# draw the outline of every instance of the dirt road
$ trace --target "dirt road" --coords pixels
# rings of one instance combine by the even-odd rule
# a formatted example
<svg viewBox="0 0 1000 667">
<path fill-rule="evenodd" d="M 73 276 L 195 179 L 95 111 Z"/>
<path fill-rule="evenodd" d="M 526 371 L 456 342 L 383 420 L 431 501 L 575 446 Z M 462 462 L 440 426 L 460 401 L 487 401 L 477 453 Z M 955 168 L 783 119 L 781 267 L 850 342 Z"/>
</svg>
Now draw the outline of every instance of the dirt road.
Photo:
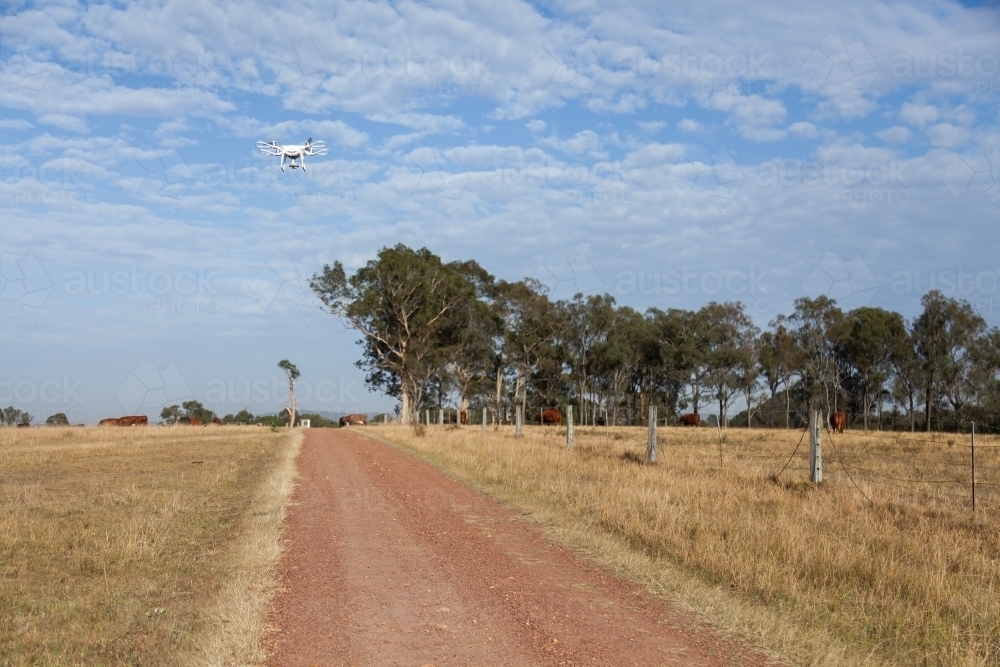
<svg viewBox="0 0 1000 667">
<path fill-rule="evenodd" d="M 272 664 L 281 667 L 468 665 L 524 666 L 537 665 L 768 665 L 762 657 L 734 642 L 724 640 L 691 617 L 623 582 L 574 553 L 550 543 L 530 522 L 415 458 L 349 429 L 308 430 L 298 462 L 301 478 L 287 522 L 288 550 L 281 566 L 283 587 L 269 620 L 279 631 L 267 641 Z"/>
</svg>

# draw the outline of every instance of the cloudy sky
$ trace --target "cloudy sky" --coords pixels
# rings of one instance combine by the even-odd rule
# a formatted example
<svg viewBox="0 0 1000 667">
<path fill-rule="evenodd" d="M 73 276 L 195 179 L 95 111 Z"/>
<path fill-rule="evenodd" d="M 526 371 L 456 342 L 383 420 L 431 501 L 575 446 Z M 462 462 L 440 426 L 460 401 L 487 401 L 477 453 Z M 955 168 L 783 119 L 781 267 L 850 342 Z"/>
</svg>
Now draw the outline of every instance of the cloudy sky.
<svg viewBox="0 0 1000 667">
<path fill-rule="evenodd" d="M 808 13 L 782 1 L 751 9 L 709 2 L 670 12 L 642 3 L 296 2 L 292 11 L 276 11 L 270 3 L 182 0 L 98 4 L 6 0 L 0 13 L 0 400 L 43 417 L 62 410 L 78 422 L 142 411 L 156 417 L 163 405 L 195 397 L 222 414 L 247 405 L 255 414 L 280 409 L 285 396 L 275 363 L 286 356 L 302 369 L 304 409 L 372 412 L 394 404 L 364 391 L 354 334 L 317 308 L 305 280 L 335 258 L 356 268 L 386 245 L 426 246 L 447 260 L 474 258 L 501 278 L 537 277 L 559 298 L 603 291 L 636 308 L 698 307 L 712 300 L 741 300 L 762 326 L 802 296 L 832 295 L 845 307 L 877 305 L 915 316 L 921 295 L 933 287 L 973 303 L 991 325 L 1000 325 L 1000 208 L 997 189 L 1000 110 L 1000 14 L 993 6 L 947 2 L 813 4 Z M 327 141 L 330 155 L 307 162 L 308 171 L 279 172 L 277 160 L 256 154 L 255 140 L 299 143 L 309 136 Z"/>
</svg>

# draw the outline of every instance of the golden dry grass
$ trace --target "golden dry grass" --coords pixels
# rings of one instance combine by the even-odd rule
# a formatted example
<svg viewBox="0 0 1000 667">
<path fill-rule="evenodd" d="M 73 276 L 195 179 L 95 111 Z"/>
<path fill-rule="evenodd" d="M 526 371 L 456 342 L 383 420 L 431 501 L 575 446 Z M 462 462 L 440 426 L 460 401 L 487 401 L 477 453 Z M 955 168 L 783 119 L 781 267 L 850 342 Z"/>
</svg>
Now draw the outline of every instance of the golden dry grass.
<svg viewBox="0 0 1000 667">
<path fill-rule="evenodd" d="M 0 633 L 0 665 L 195 665 L 252 664 L 262 659 L 258 646 L 278 553 L 280 525 L 291 485 L 299 436 L 260 428 L 64 428 L 0 429 Z"/>
<path fill-rule="evenodd" d="M 801 432 L 732 429 L 726 433 L 721 470 L 717 430 L 660 428 L 659 463 L 645 466 L 645 428 L 576 428 L 577 446 L 567 450 L 563 429 L 531 427 L 516 441 L 512 429 L 490 430 L 429 427 L 422 438 L 406 427 L 389 425 L 371 431 L 540 520 L 555 535 L 654 590 L 704 614 L 705 618 L 795 664 L 838 665 L 1000 665 L 1000 520 L 1000 449 L 996 438 L 978 438 L 978 513 L 969 511 L 969 436 L 873 433 L 824 434 L 825 483 L 814 489 L 807 477 L 808 437 L 777 481 L 772 479 L 793 453 Z"/>
</svg>

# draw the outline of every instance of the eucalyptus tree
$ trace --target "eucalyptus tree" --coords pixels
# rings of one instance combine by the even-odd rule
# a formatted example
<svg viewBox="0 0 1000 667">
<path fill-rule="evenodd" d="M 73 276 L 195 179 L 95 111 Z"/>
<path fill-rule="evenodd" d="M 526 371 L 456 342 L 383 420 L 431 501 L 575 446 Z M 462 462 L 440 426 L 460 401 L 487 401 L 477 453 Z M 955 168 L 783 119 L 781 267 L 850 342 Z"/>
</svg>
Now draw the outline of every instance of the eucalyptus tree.
<svg viewBox="0 0 1000 667">
<path fill-rule="evenodd" d="M 443 334 L 447 317 L 475 294 L 475 287 L 453 266 L 447 265 L 427 249 L 413 250 L 401 244 L 391 248 L 383 248 L 374 259 L 348 277 L 339 260 L 311 278 L 310 285 L 327 310 L 361 334 L 362 357 L 356 364 L 366 372 L 366 384 L 401 399 L 401 422 L 411 424 L 425 384 L 448 361 L 443 351 Z"/>
<path fill-rule="evenodd" d="M 608 335 L 596 348 L 594 357 L 593 374 L 594 382 L 600 389 L 605 407 L 611 424 L 618 424 L 621 416 L 622 399 L 627 393 L 632 380 L 642 370 L 649 340 L 649 322 L 639 313 L 630 307 L 622 307 L 614 310 Z"/>
<path fill-rule="evenodd" d="M 976 406 L 980 421 L 986 419 L 995 430 L 1000 424 L 1000 329 L 993 327 L 979 336 L 970 352 L 973 363 L 969 379 L 971 391 L 976 398 Z"/>
<path fill-rule="evenodd" d="M 761 336 L 758 357 L 758 363 L 761 373 L 770 392 L 772 408 L 768 424 L 773 428 L 774 424 L 774 408 L 779 387 L 783 389 L 785 397 L 785 427 L 790 428 L 790 396 L 789 391 L 792 379 L 799 365 L 799 349 L 795 338 L 785 325 L 785 317 L 780 315 L 770 323 L 772 330 L 763 332 Z"/>
<path fill-rule="evenodd" d="M 892 377 L 890 387 L 891 396 L 895 405 L 903 407 L 911 432 L 915 431 L 917 402 L 923 384 L 921 363 L 917 355 L 915 347 L 915 339 L 911 328 L 896 340 L 890 359 L 892 366 Z"/>
<path fill-rule="evenodd" d="M 445 369 L 458 395 L 457 405 L 460 413 L 468 411 L 470 394 L 481 394 L 491 373 L 494 345 L 501 331 L 501 324 L 497 311 L 493 306 L 496 284 L 495 278 L 474 261 L 453 262 L 449 265 L 472 286 L 472 290 L 464 291 L 464 298 L 445 316 L 440 335 L 440 342 L 445 360 Z"/>
<path fill-rule="evenodd" d="M 286 359 L 282 359 L 277 365 L 283 371 L 285 375 L 289 393 L 289 405 L 284 406 L 284 410 L 288 412 L 289 416 L 289 421 L 288 428 L 294 428 L 297 410 L 297 401 L 295 391 L 295 386 L 300 376 L 300 372 L 295 365 Z"/>
<path fill-rule="evenodd" d="M 948 399 L 957 418 L 960 418 L 968 398 L 967 392 L 969 375 L 972 369 L 970 351 L 979 335 L 985 330 L 985 323 L 968 302 L 956 300 L 945 296 L 940 291 L 934 290 L 923 296 L 921 300 L 923 311 L 914 322 L 913 331 L 916 353 L 920 363 L 922 373 L 926 431 L 931 431 L 932 407 L 940 399 Z"/>
<path fill-rule="evenodd" d="M 557 337 L 559 324 L 554 306 L 545 293 L 545 287 L 533 278 L 511 283 L 500 281 L 495 291 L 495 307 L 502 336 L 501 344 L 495 355 L 502 367 L 511 366 L 514 372 L 514 401 L 520 397 L 522 409 L 526 410 L 528 389 L 546 359 L 552 357 L 552 347 Z M 506 373 L 498 367 L 495 377 L 496 404 L 499 411 L 503 383 Z M 541 396 L 549 393 L 536 386 Z M 561 374 L 561 367 L 553 371 Z M 549 400 L 547 395 L 541 402 Z"/>
<path fill-rule="evenodd" d="M 831 332 L 844 315 L 835 302 L 824 294 L 814 299 L 804 297 L 794 301 L 795 311 L 787 319 L 800 350 L 798 374 L 800 378 L 807 406 L 813 408 L 818 400 L 827 413 L 837 409 L 841 380 L 834 353 Z"/>
<path fill-rule="evenodd" d="M 876 401 L 882 401 L 884 386 L 890 373 L 892 356 L 900 341 L 906 339 L 906 328 L 902 316 L 897 313 L 874 307 L 861 307 L 846 313 L 831 331 L 836 356 L 842 363 L 861 408 L 865 431 L 869 430 L 869 420 L 871 409 Z"/>
<path fill-rule="evenodd" d="M 711 302 L 698 311 L 702 324 L 701 342 L 707 370 L 705 378 L 719 407 L 719 421 L 721 428 L 727 425 L 728 409 L 745 383 L 750 382 L 741 375 L 748 366 L 754 366 L 750 361 L 752 341 L 760 332 L 746 313 L 741 302 L 716 303 Z M 746 371 L 753 374 L 756 381 L 755 371 Z"/>
<path fill-rule="evenodd" d="M 571 301 L 557 303 L 564 323 L 561 338 L 567 350 L 570 367 L 575 381 L 584 423 L 587 413 L 591 412 L 591 420 L 596 421 L 596 404 L 591 393 L 590 379 L 599 346 L 605 342 L 610 332 L 614 318 L 615 300 L 611 295 L 594 295 L 584 298 L 583 294 L 577 294 Z"/>
<path fill-rule="evenodd" d="M 658 360 L 650 359 L 650 368 L 655 369 L 661 383 L 676 388 L 674 404 L 679 403 L 683 397 L 681 392 L 687 389 L 685 401 L 689 397 L 694 412 L 698 413 L 702 404 L 703 390 L 708 369 L 705 340 L 706 331 L 703 313 L 679 309 L 671 309 L 665 312 L 654 308 L 646 311 L 658 349 Z"/>
</svg>

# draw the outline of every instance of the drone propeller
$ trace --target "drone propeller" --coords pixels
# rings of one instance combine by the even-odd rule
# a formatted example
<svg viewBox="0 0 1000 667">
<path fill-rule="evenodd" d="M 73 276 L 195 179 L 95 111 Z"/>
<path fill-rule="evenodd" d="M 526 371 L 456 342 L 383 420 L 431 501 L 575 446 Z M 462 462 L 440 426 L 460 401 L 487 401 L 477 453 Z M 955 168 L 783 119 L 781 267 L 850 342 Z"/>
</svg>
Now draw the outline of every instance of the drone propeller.
<svg viewBox="0 0 1000 667">
<path fill-rule="evenodd" d="M 311 138 L 310 138 L 306 145 L 306 153 L 312 156 L 321 156 L 330 153 L 326 146 L 326 142 L 321 140 L 313 142 Z"/>
<path fill-rule="evenodd" d="M 267 156 L 281 156 L 281 151 L 274 140 L 267 142 L 260 141 L 256 142 L 256 146 L 261 154 Z"/>
</svg>

